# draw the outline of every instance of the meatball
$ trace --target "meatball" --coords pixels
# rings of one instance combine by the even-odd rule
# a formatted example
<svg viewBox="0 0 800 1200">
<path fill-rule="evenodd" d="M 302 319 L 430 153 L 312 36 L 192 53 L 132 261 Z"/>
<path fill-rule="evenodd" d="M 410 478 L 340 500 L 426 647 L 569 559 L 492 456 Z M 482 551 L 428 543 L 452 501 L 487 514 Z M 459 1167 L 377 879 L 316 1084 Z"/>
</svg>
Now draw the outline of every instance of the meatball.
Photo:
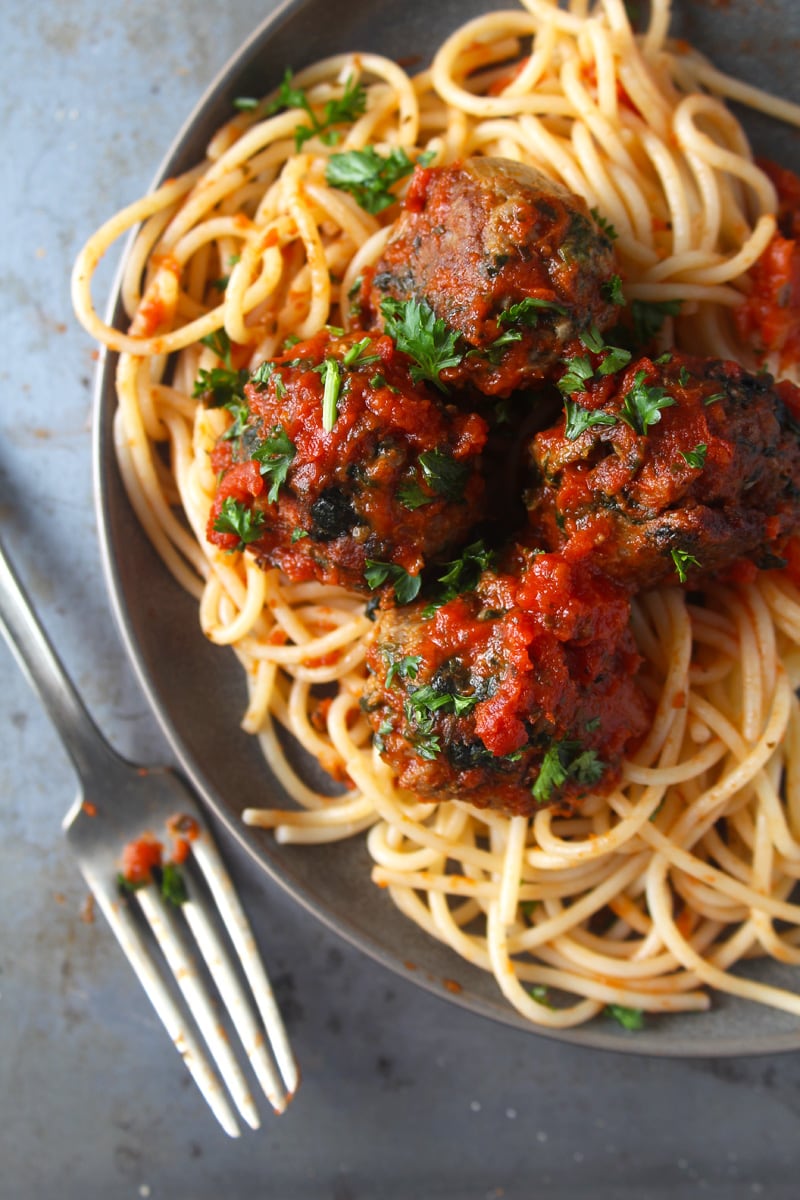
<svg viewBox="0 0 800 1200">
<path fill-rule="evenodd" d="M 616 270 L 612 242 L 593 220 L 584 201 L 531 167 L 498 158 L 475 158 L 453 166 L 415 169 L 404 208 L 382 255 L 362 287 L 361 320 L 367 326 L 392 320 L 398 302 L 422 301 L 460 337 L 461 361 L 442 370 L 441 379 L 454 385 L 472 384 L 484 394 L 503 397 L 518 388 L 548 379 L 568 343 L 592 324 L 603 330 L 615 322 L 617 309 L 612 301 Z"/>
<path fill-rule="evenodd" d="M 800 389 L 785 381 L 777 384 L 767 375 L 753 376 L 732 362 L 699 359 L 675 352 L 654 361 L 644 358 L 603 376 L 597 355 L 568 363 L 561 389 L 566 393 L 565 413 L 554 427 L 533 436 L 530 449 L 537 480 L 527 496 L 532 533 L 550 550 L 563 549 L 567 557 L 589 556 L 598 570 L 632 587 L 647 588 L 666 580 L 691 581 L 745 558 L 761 567 L 780 565 L 781 544 L 800 521 Z"/>
<path fill-rule="evenodd" d="M 467 535 L 482 513 L 484 485 L 479 462 L 488 427 L 478 415 L 457 411 L 412 381 L 410 362 L 386 335 L 337 337 L 326 330 L 258 368 L 244 388 L 243 408 L 219 442 L 211 460 L 220 477 L 208 524 L 208 539 L 222 548 L 252 550 L 261 565 L 279 566 L 293 580 L 317 579 L 363 591 L 386 578 L 403 580 L 418 591 L 418 575 L 427 561 L 450 553 Z"/>
<path fill-rule="evenodd" d="M 634 677 L 640 661 L 628 626 L 630 609 L 627 591 L 596 574 L 589 566 L 517 545 L 503 555 L 502 569 L 484 568 L 472 589 L 463 591 L 432 611 L 421 604 L 380 610 L 368 659 L 369 674 L 363 699 L 380 753 L 396 770 L 400 784 L 422 796 L 457 799 L 515 814 L 529 814 L 548 804 L 570 813 L 588 791 L 606 790 L 617 778 L 621 754 L 643 734 L 649 722 L 650 708 Z M 458 574 L 458 564 L 451 564 L 448 580 Z"/>
</svg>

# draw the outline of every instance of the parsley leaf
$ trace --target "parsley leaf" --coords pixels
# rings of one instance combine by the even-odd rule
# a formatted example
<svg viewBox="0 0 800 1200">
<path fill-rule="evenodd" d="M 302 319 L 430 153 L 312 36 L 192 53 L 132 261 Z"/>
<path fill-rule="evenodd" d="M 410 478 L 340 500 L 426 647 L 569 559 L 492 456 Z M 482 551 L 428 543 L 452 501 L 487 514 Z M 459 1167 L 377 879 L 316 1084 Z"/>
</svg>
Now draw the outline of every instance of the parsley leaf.
<svg viewBox="0 0 800 1200">
<path fill-rule="evenodd" d="M 414 168 L 414 163 L 402 147 L 392 147 L 388 156 L 382 156 L 372 145 L 360 149 L 331 155 L 326 165 L 326 181 L 329 186 L 349 192 L 363 209 L 376 215 L 398 199 L 389 189 L 397 182 L 411 173 Z M 430 161 L 431 155 L 423 155 L 420 160 Z"/>
<path fill-rule="evenodd" d="M 348 368 L 352 368 L 373 363 L 380 360 L 380 354 L 367 354 L 366 351 L 372 346 L 372 341 L 370 337 L 366 336 L 349 347 L 342 359 L 342 364 Z"/>
<path fill-rule="evenodd" d="M 684 550 L 679 548 L 674 548 L 671 552 L 671 556 L 680 582 L 685 583 L 687 579 L 687 568 L 691 566 L 701 567 L 702 565 L 695 556 Z"/>
<path fill-rule="evenodd" d="M 644 1015 L 642 1010 L 615 1004 L 608 1004 L 604 1010 L 605 1014 L 617 1021 L 620 1025 L 629 1030 L 634 1031 L 641 1030 L 644 1025 Z"/>
<path fill-rule="evenodd" d="M 425 481 L 434 492 L 450 501 L 457 501 L 463 498 L 465 486 L 469 476 L 469 467 L 464 463 L 457 461 L 449 453 L 433 450 L 421 454 L 418 461 Z"/>
<path fill-rule="evenodd" d="M 500 313 L 497 319 L 498 325 L 517 324 L 530 327 L 537 326 L 542 311 L 550 310 L 563 315 L 567 312 L 566 308 L 557 302 L 535 297 L 525 297 L 524 299 L 511 305 Z"/>
<path fill-rule="evenodd" d="M 605 298 L 617 306 L 624 306 L 626 303 L 622 288 L 622 282 L 621 277 L 617 274 L 615 274 L 601 284 L 601 291 Z"/>
<path fill-rule="evenodd" d="M 428 733 L 413 732 L 408 735 L 408 740 L 412 745 L 419 757 L 432 761 L 436 759 L 441 752 L 441 744 L 439 736 Z"/>
<path fill-rule="evenodd" d="M 698 470 L 703 468 L 705 464 L 708 445 L 704 443 L 697 443 L 693 450 L 687 453 L 680 452 L 681 456 L 689 466 Z"/>
<path fill-rule="evenodd" d="M 568 740 L 551 743 L 539 767 L 539 773 L 532 787 L 532 795 L 539 804 L 547 803 L 551 798 L 553 792 L 561 787 L 570 779 L 575 779 L 578 783 L 588 786 L 598 781 L 602 777 L 607 765 L 598 758 L 596 750 L 582 750 L 579 742 Z"/>
<path fill-rule="evenodd" d="M 231 496 L 224 499 L 220 512 L 213 524 L 214 531 L 234 535 L 240 540 L 234 549 L 241 550 L 247 545 L 258 540 L 263 532 L 265 523 L 264 513 L 247 505 Z"/>
<path fill-rule="evenodd" d="M 638 371 L 634 378 L 634 382 L 626 396 L 623 407 L 619 415 L 624 422 L 639 435 L 646 436 L 647 428 L 661 421 L 661 410 L 675 405 L 676 401 L 663 388 L 645 384 L 645 371 Z"/>
<path fill-rule="evenodd" d="M 415 364 L 411 369 L 411 376 L 415 383 L 424 380 L 430 381 L 441 390 L 446 390 L 439 377 L 443 369 L 458 366 L 463 357 L 456 349 L 458 334 L 439 319 L 427 304 L 413 300 L 401 301 L 387 299 L 382 302 L 381 307 L 386 332 L 395 342 L 398 349 L 413 359 Z"/>
<path fill-rule="evenodd" d="M 336 422 L 338 411 L 338 403 L 341 386 L 341 374 L 339 362 L 334 359 L 326 358 L 318 369 L 323 381 L 322 420 L 322 424 L 324 432 L 331 432 Z"/>
<path fill-rule="evenodd" d="M 226 406 L 234 400 L 243 400 L 245 384 L 248 380 L 248 372 L 244 369 L 237 371 L 224 367 L 208 370 L 201 368 L 193 386 L 192 397 L 201 399 L 208 407 L 219 407 Z"/>
<path fill-rule="evenodd" d="M 593 376 L 593 368 L 590 360 L 584 356 L 578 356 L 565 360 L 567 370 L 557 383 L 559 390 L 566 396 L 578 391 L 586 391 L 586 386 Z"/>
<path fill-rule="evenodd" d="M 482 357 L 492 365 L 499 365 L 502 360 L 505 349 L 508 345 L 522 340 L 522 332 L 512 330 L 501 334 L 492 342 L 485 347 L 472 349 L 467 352 L 467 358 Z"/>
<path fill-rule="evenodd" d="M 494 561 L 494 553 L 486 548 L 484 542 L 480 540 L 466 547 L 459 558 L 444 565 L 448 568 L 438 579 L 438 583 L 445 585 L 440 591 L 438 598 L 424 610 L 423 617 L 427 618 L 437 608 L 464 592 L 474 590 L 483 571 L 491 567 Z"/>
<path fill-rule="evenodd" d="M 462 695 L 437 691 L 432 684 L 427 684 L 410 692 L 404 706 L 406 715 L 412 723 L 419 723 L 428 731 L 428 718 L 432 713 L 441 710 L 454 712 L 457 716 L 466 715 L 478 702 L 478 695 Z"/>
<path fill-rule="evenodd" d="M 225 363 L 226 367 L 230 369 L 232 367 L 231 358 L 231 343 L 228 335 L 224 328 L 220 328 L 212 333 L 200 339 L 201 343 L 209 348 Z"/>
<path fill-rule="evenodd" d="M 368 586 L 374 590 L 390 580 L 393 584 L 395 597 L 399 605 L 407 604 L 415 599 L 419 592 L 421 585 L 421 576 L 409 574 L 403 567 L 396 564 L 367 559 L 364 574 Z"/>
<path fill-rule="evenodd" d="M 391 662 L 387 670 L 385 682 L 386 687 L 391 687 L 395 678 L 416 678 L 422 659 L 422 655 L 405 655 Z"/>
<path fill-rule="evenodd" d="M 188 890 L 183 876 L 175 863 L 169 862 L 162 867 L 160 886 L 160 891 L 164 900 L 178 908 L 189 900 Z"/>
<path fill-rule="evenodd" d="M 618 234 L 613 225 L 605 217 L 601 215 L 596 207 L 591 207 L 590 213 L 598 227 L 605 233 L 608 239 L 612 241 L 617 240 Z"/>
<path fill-rule="evenodd" d="M 616 424 L 617 419 L 614 415 L 601 410 L 589 410 L 565 397 L 564 405 L 566 417 L 564 434 L 568 440 L 574 441 L 588 429 L 595 426 L 610 426 Z"/>
<path fill-rule="evenodd" d="M 326 145 L 334 144 L 339 138 L 334 126 L 353 122 L 365 112 L 367 96 L 364 87 L 355 81 L 353 76 L 348 77 L 342 97 L 325 102 L 321 118 L 316 115 L 305 92 L 292 86 L 293 72 L 288 68 L 275 99 L 267 106 L 266 113 L 270 115 L 282 109 L 299 108 L 308 115 L 310 125 L 297 125 L 294 131 L 296 151 L 300 151 L 307 140 L 318 134 Z"/>
<path fill-rule="evenodd" d="M 277 424 L 272 429 L 269 436 L 260 443 L 252 454 L 252 458 L 259 464 L 260 472 L 263 477 L 271 479 L 271 486 L 267 496 L 269 503 L 276 503 L 280 487 L 285 483 L 290 465 L 296 455 L 296 449 L 283 427 Z"/>
<path fill-rule="evenodd" d="M 611 346 L 606 348 L 608 352 L 598 367 L 598 373 L 602 376 L 612 374 L 617 372 L 628 365 L 632 356 L 629 350 L 618 347 Z"/>
<path fill-rule="evenodd" d="M 309 536 L 308 532 L 302 528 L 296 527 L 291 534 L 290 543 L 295 544 L 296 542 Z"/>
</svg>

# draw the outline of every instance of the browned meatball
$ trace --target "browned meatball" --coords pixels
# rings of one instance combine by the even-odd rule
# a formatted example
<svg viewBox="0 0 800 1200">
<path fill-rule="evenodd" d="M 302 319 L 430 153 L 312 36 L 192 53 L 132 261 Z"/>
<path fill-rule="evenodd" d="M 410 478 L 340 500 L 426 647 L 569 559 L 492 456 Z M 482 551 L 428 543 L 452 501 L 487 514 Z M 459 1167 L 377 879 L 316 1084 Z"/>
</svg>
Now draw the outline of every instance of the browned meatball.
<svg viewBox="0 0 800 1200">
<path fill-rule="evenodd" d="M 800 521 L 800 390 L 789 382 L 775 383 L 768 375 L 752 376 L 734 363 L 694 358 L 675 352 L 655 362 L 643 358 L 603 377 L 597 370 L 603 356 L 588 356 L 568 364 L 562 388 L 567 394 L 564 415 L 555 426 L 534 436 L 530 450 L 538 480 L 528 495 L 532 531 L 549 549 L 564 548 L 569 557 L 589 556 L 594 565 L 612 578 L 643 589 L 666 580 L 681 581 L 719 570 L 744 556 L 759 566 L 777 565 L 782 542 Z"/>
<path fill-rule="evenodd" d="M 464 540 L 482 513 L 484 486 L 479 461 L 487 429 L 480 416 L 455 410 L 412 380 L 410 362 L 385 335 L 336 337 L 325 331 L 260 367 L 248 383 L 234 423 L 219 442 L 212 459 L 220 478 L 208 525 L 208 539 L 224 548 L 249 548 L 263 564 L 280 566 L 293 581 L 314 578 L 363 591 L 393 580 L 399 597 L 414 595 L 419 588 L 419 574 L 427 561 L 449 553 Z"/>
<path fill-rule="evenodd" d="M 422 604 L 380 611 L 368 662 L 370 673 L 363 699 L 381 754 L 395 768 L 401 785 L 423 796 L 457 799 L 521 815 L 551 804 L 569 812 L 587 792 L 607 789 L 616 779 L 621 755 L 648 727 L 649 705 L 633 677 L 640 662 L 628 626 L 630 609 L 627 593 L 581 564 L 569 564 L 564 558 L 516 546 L 504 556 L 501 571 L 490 568 L 484 548 L 475 543 L 447 573 L 448 586 L 466 588 L 430 613 Z"/>
<path fill-rule="evenodd" d="M 460 336 L 457 363 L 442 370 L 441 379 L 455 385 L 471 384 L 488 395 L 505 396 L 525 385 L 536 384 L 550 376 L 567 343 L 594 324 L 603 330 L 615 322 L 615 261 L 611 241 L 593 220 L 583 200 L 531 167 L 503 159 L 474 158 L 453 166 L 415 169 L 403 211 L 383 253 L 362 289 L 362 322 L 367 326 L 384 323 L 390 333 L 398 302 L 421 301 Z"/>
</svg>

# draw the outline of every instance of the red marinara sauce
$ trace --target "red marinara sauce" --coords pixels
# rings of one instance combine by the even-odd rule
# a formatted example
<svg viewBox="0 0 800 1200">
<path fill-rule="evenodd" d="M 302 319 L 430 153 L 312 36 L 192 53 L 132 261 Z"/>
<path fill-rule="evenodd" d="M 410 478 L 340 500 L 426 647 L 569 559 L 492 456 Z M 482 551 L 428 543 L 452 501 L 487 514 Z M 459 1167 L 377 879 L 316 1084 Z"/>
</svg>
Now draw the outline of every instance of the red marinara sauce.
<svg viewBox="0 0 800 1200">
<path fill-rule="evenodd" d="M 752 287 L 747 299 L 733 311 L 738 333 L 760 356 L 776 356 L 779 369 L 783 371 L 800 363 L 800 178 L 792 172 L 769 161 L 763 160 L 758 164 L 770 177 L 778 192 L 777 230 L 767 247 L 750 272 Z"/>
</svg>

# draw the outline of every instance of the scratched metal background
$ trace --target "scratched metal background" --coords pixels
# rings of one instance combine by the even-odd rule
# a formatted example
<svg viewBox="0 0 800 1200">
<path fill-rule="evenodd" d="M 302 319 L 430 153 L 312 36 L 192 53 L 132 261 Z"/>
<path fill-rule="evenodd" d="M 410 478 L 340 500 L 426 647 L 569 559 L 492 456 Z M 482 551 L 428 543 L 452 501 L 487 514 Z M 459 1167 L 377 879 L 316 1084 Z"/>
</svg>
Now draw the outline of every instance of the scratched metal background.
<svg viewBox="0 0 800 1200">
<path fill-rule="evenodd" d="M 664 1200 L 704 1193 L 723 1200 L 797 1197 L 799 1056 L 688 1062 L 631 1058 L 565 1046 L 495 1025 L 436 999 L 364 958 L 295 906 L 223 838 L 247 907 L 256 919 L 304 1072 L 303 1088 L 288 1116 L 233 1144 L 214 1126 L 102 924 L 83 920 L 85 892 L 59 839 L 58 824 L 75 788 L 69 764 L 4 647 L 0 646 L 0 1200 L 163 1197 L 196 1200 L 264 1195 L 281 1200 L 525 1200 L 536 1193 L 562 1200 Z M 93 348 L 72 321 L 68 295 L 70 262 L 88 230 L 145 187 L 174 132 L 225 59 L 261 20 L 269 6 L 245 0 L 222 6 L 150 0 L 75 0 L 59 6 L 1 0 L 4 68 L 0 82 L 0 330 L 0 511 L 3 533 L 58 646 L 98 720 L 124 754 L 160 759 L 165 749 L 124 658 L 103 590 L 92 500 L 89 427 Z M 800 97 L 795 66 L 800 41 L 795 3 L 690 3 L 682 6 L 686 31 L 719 40 L 726 63 Z M 771 151 L 800 165 L 799 136 L 763 128 Z"/>
</svg>

